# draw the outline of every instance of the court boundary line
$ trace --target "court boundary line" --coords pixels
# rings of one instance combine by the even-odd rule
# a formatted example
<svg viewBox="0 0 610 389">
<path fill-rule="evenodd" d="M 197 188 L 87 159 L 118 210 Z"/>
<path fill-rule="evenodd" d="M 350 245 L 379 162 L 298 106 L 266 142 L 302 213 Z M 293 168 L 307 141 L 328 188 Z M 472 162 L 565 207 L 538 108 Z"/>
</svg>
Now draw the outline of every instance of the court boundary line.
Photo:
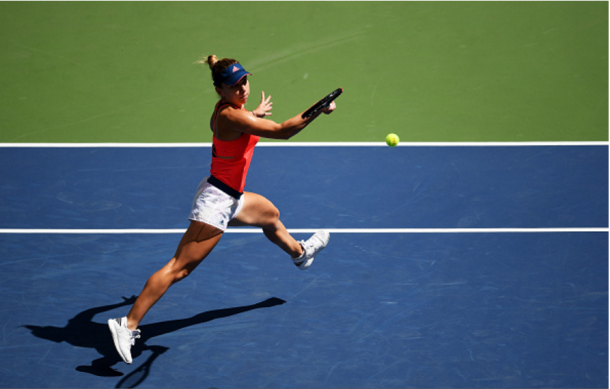
<svg viewBox="0 0 610 389">
<path fill-rule="evenodd" d="M 572 228 L 326 228 L 328 229 L 320 228 L 313 229 L 307 228 L 289 228 L 288 232 L 292 234 L 307 233 L 314 233 L 322 229 L 327 231 L 332 234 L 457 234 L 491 233 L 587 233 L 610 232 L 610 228 L 606 227 L 576 227 Z M 7 234 L 183 234 L 187 228 L 181 229 L 44 229 L 28 228 L 18 229 L 8 228 L 6 229 L 0 229 L 0 235 Z M 224 233 L 235 234 L 263 234 L 262 229 L 254 228 L 230 228 Z"/>
<path fill-rule="evenodd" d="M 0 143 L 0 148 L 205 148 L 213 146 L 211 142 L 198 142 L 194 143 Z M 401 142 L 395 147 L 516 147 L 539 146 L 610 146 L 610 141 L 555 141 L 543 142 L 538 142 Z M 259 142 L 256 147 L 387 147 L 386 142 Z"/>
</svg>

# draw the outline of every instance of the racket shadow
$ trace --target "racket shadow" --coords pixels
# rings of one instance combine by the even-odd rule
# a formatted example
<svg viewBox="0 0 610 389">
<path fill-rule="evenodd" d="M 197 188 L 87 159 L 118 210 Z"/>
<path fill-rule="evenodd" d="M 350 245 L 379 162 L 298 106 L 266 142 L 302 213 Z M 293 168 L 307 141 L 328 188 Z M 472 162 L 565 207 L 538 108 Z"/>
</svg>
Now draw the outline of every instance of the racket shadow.
<svg viewBox="0 0 610 389">
<path fill-rule="evenodd" d="M 235 315 L 256 309 L 272 307 L 283 304 L 287 301 L 273 297 L 256 304 L 245 306 L 208 311 L 196 315 L 190 318 L 147 324 L 140 327 L 141 331 L 141 337 L 142 343 L 146 343 L 149 339 L 169 333 L 177 331 L 184 328 Z"/>
<path fill-rule="evenodd" d="M 122 361 L 115 349 L 106 323 L 97 323 L 92 320 L 95 315 L 121 307 L 133 304 L 137 296 L 132 296 L 119 303 L 91 308 L 81 312 L 74 317 L 68 320 L 68 324 L 64 327 L 27 325 L 21 326 L 30 330 L 33 336 L 58 343 L 65 342 L 75 347 L 95 349 L 101 357 L 92 361 L 90 365 L 81 365 L 76 367 L 77 371 L 103 377 L 117 377 L 125 375 L 112 367 Z M 272 307 L 286 303 L 285 300 L 273 297 L 256 304 L 230 308 L 214 310 L 201 313 L 189 318 L 149 324 L 141 326 L 142 335 L 132 350 L 132 355 L 135 359 L 145 351 L 151 351 L 152 353 L 143 364 L 127 375 L 118 383 L 117 387 L 135 387 L 145 380 L 149 374 L 154 360 L 170 348 L 157 345 L 148 346 L 146 342 L 155 337 L 177 331 L 181 329 L 257 309 Z"/>
</svg>

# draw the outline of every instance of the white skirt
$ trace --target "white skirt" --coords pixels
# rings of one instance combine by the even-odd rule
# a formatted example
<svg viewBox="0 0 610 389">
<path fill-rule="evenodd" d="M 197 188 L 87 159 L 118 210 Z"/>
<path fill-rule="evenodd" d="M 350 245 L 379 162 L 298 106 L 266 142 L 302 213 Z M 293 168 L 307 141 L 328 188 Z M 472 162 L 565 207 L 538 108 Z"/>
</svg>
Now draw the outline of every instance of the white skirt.
<svg viewBox="0 0 610 389">
<path fill-rule="evenodd" d="M 241 196 L 239 200 L 234 198 L 207 182 L 207 177 L 202 180 L 197 189 L 195 197 L 193 201 L 192 208 L 189 216 L 189 220 L 203 222 L 219 229 L 224 232 L 228 226 L 229 221 L 236 217 L 242 208 L 245 200 L 245 196 Z"/>
</svg>

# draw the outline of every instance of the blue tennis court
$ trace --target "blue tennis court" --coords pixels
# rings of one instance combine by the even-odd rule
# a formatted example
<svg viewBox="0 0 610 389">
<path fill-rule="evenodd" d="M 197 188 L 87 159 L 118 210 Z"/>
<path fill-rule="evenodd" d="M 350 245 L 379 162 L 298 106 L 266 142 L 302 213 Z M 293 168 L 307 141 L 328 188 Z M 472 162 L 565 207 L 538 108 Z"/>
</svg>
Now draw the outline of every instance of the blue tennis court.
<svg viewBox="0 0 610 389">
<path fill-rule="evenodd" d="M 280 209 L 283 222 L 300 240 L 318 228 L 332 229 L 330 243 L 308 271 L 298 271 L 282 251 L 254 229 L 232 229 L 193 275 L 172 288 L 146 317 L 132 366 L 120 362 L 105 323 L 109 317 L 123 316 L 148 277 L 171 257 L 181 236 L 195 188 L 209 170 L 209 147 L 2 147 L 0 155 L 0 296 L 1 322 L 0 387 L 154 387 L 281 388 L 514 387 L 608 387 L 608 145 L 486 146 L 334 146 L 322 147 L 257 147 L 246 189 L 267 196 Z"/>
</svg>

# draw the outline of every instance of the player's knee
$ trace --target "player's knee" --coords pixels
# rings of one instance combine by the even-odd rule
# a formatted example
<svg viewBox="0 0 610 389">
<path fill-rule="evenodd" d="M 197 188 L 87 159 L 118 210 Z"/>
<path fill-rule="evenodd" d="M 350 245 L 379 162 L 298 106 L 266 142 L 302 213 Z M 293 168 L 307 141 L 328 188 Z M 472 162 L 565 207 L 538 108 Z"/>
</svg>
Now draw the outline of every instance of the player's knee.
<svg viewBox="0 0 610 389">
<path fill-rule="evenodd" d="M 269 212 L 269 216 L 273 223 L 277 222 L 280 218 L 280 212 L 278 208 L 274 206 L 273 206 L 271 210 Z"/>
<path fill-rule="evenodd" d="M 189 276 L 191 272 L 187 269 L 185 268 L 175 273 L 173 279 L 173 283 L 176 283 L 184 279 Z"/>
<path fill-rule="evenodd" d="M 274 205 L 267 210 L 266 214 L 266 218 L 267 222 L 266 223 L 269 228 L 273 228 L 276 226 L 280 219 L 280 212 Z"/>
<path fill-rule="evenodd" d="M 274 206 L 273 206 L 268 209 L 264 212 L 264 217 L 261 221 L 261 227 L 265 230 L 269 231 L 273 231 L 277 229 L 279 222 L 280 213 L 278 209 Z"/>
<path fill-rule="evenodd" d="M 179 265 L 176 260 L 172 260 L 168 266 L 166 270 L 166 276 L 172 284 L 179 282 L 185 278 L 191 273 L 192 269 L 190 269 L 188 265 L 184 267 Z"/>
</svg>

